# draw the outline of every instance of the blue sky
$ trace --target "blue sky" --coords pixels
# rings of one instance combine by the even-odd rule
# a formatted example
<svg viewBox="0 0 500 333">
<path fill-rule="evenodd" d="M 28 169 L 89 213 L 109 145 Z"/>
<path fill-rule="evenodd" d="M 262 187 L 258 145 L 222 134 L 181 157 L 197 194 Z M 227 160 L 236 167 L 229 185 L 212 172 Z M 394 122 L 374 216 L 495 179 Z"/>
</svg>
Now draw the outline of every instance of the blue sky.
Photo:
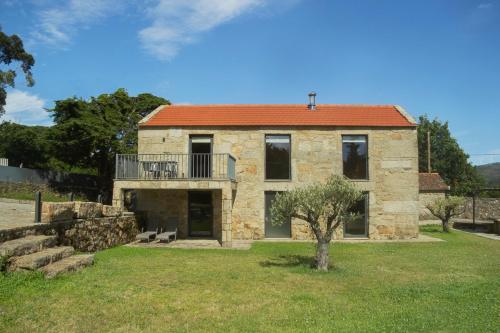
<svg viewBox="0 0 500 333">
<path fill-rule="evenodd" d="M 0 0 L 0 24 L 6 33 L 20 35 L 36 60 L 34 71 L 36 85 L 29 89 L 20 78 L 15 89 L 9 91 L 6 119 L 28 124 L 50 124 L 51 120 L 43 109 L 52 107 L 54 100 L 75 96 L 87 98 L 124 87 L 132 94 L 148 92 L 170 99 L 173 103 L 305 103 L 310 90 L 318 92 L 317 103 L 353 104 L 400 104 L 415 116 L 423 114 L 449 121 L 453 134 L 469 154 L 500 154 L 500 0 L 421 0 L 417 1 L 357 0 L 146 0 Z M 473 162 L 478 164 L 500 161 L 500 156 L 473 156 Z"/>
</svg>

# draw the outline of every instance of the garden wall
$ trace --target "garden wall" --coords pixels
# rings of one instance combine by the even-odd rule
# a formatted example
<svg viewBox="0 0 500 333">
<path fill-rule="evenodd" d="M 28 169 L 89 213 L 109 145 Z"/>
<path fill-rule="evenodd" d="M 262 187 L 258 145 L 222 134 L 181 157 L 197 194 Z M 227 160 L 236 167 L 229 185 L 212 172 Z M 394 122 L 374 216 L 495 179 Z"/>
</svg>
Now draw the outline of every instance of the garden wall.
<svg viewBox="0 0 500 333">
<path fill-rule="evenodd" d="M 113 208 L 103 209 L 103 205 L 94 203 L 81 203 L 79 208 L 77 203 L 45 203 L 42 209 L 45 223 L 4 230 L 0 230 L 0 243 L 5 241 L 19 238 L 30 235 L 57 235 L 57 240 L 59 245 L 66 245 L 73 246 L 77 251 L 88 252 L 93 252 L 128 243 L 134 240 L 138 232 L 137 221 L 135 216 L 129 213 L 125 215 Z M 91 212 L 87 216 L 83 216 L 84 211 Z M 67 215 L 70 208 L 72 211 L 71 215 Z"/>
<path fill-rule="evenodd" d="M 97 177 L 89 175 L 67 173 L 48 170 L 42 170 L 4 166 L 0 166 L 0 183 L 3 187 L 6 184 L 20 184 L 19 186 L 31 184 L 33 188 L 49 188 L 59 192 L 66 193 L 72 192 L 79 193 L 83 193 L 90 197 L 96 197 L 98 193 L 97 186 Z"/>
<path fill-rule="evenodd" d="M 500 198 L 476 198 L 476 219 L 490 220 L 499 219 L 500 217 Z M 472 203 L 472 197 L 467 197 L 465 205 L 465 212 L 459 217 L 470 219 L 472 219 L 473 214 Z"/>
</svg>

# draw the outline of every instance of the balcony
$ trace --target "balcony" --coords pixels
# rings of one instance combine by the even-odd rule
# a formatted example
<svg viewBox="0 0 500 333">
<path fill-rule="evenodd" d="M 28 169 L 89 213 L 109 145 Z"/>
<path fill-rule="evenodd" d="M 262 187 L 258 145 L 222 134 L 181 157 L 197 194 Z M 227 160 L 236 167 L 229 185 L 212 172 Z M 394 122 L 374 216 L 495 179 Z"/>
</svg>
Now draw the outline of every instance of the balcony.
<svg viewBox="0 0 500 333">
<path fill-rule="evenodd" d="M 195 154 L 116 154 L 116 170 L 115 179 L 118 180 L 230 180 L 235 181 L 235 168 L 236 160 L 231 154 L 214 154 L 199 153 Z"/>
</svg>

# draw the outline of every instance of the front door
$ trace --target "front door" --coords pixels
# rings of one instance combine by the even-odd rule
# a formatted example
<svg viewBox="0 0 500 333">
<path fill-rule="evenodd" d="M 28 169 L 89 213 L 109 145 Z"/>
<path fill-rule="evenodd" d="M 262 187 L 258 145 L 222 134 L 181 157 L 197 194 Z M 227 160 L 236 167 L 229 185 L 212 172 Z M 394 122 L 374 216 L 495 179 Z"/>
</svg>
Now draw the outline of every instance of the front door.
<svg viewBox="0 0 500 333">
<path fill-rule="evenodd" d="M 278 226 L 276 225 L 272 225 L 270 210 L 271 206 L 275 196 L 279 192 L 269 191 L 265 193 L 265 234 L 266 238 L 291 238 L 291 220 L 285 221 L 280 225 Z"/>
<path fill-rule="evenodd" d="M 212 236 L 213 215 L 212 194 L 210 191 L 190 191 L 188 194 L 188 200 L 189 236 Z"/>
<path fill-rule="evenodd" d="M 212 136 L 200 136 L 190 136 L 190 178 L 210 178 L 212 169 Z"/>
</svg>

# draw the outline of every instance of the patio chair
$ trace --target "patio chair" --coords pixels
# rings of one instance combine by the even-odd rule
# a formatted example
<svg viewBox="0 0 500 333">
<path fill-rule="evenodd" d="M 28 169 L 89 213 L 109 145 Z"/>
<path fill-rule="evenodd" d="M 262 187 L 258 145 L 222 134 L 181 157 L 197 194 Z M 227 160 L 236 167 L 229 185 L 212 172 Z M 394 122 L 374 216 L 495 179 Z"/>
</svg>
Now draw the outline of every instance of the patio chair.
<svg viewBox="0 0 500 333">
<path fill-rule="evenodd" d="M 158 224 L 157 220 L 153 220 L 155 221 L 148 221 L 146 231 L 142 230 L 141 234 L 136 235 L 136 240 L 144 241 L 144 240 L 148 242 L 149 243 L 150 241 L 155 239 L 158 234 Z"/>
<path fill-rule="evenodd" d="M 175 242 L 177 237 L 178 223 L 178 217 L 168 217 L 166 223 L 165 228 L 161 233 L 157 235 L 157 239 L 161 242 L 164 241 L 169 242 L 171 237 L 173 237 Z"/>
</svg>

